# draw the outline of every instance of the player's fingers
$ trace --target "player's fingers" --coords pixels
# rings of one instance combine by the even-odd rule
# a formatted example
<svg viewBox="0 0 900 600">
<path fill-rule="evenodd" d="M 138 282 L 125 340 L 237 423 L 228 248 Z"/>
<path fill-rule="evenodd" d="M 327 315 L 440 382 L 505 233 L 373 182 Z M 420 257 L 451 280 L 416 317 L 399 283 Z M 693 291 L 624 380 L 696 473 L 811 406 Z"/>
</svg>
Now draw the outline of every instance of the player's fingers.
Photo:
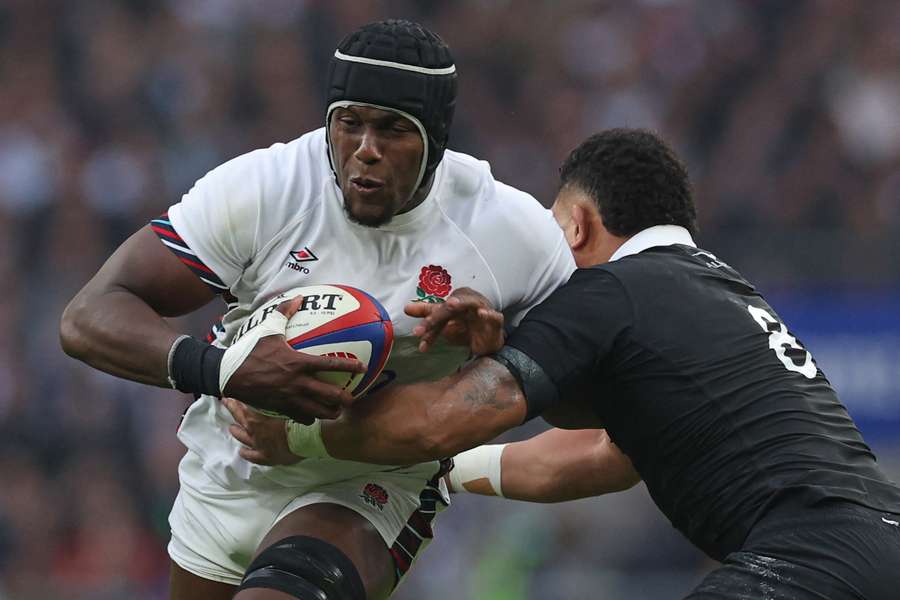
<svg viewBox="0 0 900 600">
<path fill-rule="evenodd" d="M 339 412 L 341 406 L 349 406 L 353 401 L 353 396 L 344 388 L 334 384 L 321 381 L 311 376 L 300 376 L 294 381 L 297 385 L 290 396 L 284 401 L 286 410 L 300 411 L 301 415 L 308 414 L 322 418 L 335 418 Z M 294 416 L 279 407 L 278 411 L 289 416 Z M 307 408 L 317 410 L 304 413 L 302 411 Z"/>
<path fill-rule="evenodd" d="M 297 353 L 297 362 L 305 373 L 325 371 L 335 371 L 353 373 L 362 373 L 366 371 L 366 367 L 363 363 L 356 359 L 327 356 L 319 356 L 301 353 Z"/>
<path fill-rule="evenodd" d="M 413 330 L 414 335 L 418 335 L 420 339 L 419 351 L 426 351 L 436 340 L 442 334 L 451 338 L 459 336 L 461 331 L 463 336 L 466 328 L 464 323 L 466 315 L 474 310 L 468 301 L 460 299 L 449 306 L 442 305 L 436 309 Z"/>
<path fill-rule="evenodd" d="M 239 455 L 246 460 L 252 463 L 267 466 L 271 466 L 275 464 L 265 453 L 258 450 L 246 448 L 241 448 L 239 451 Z"/>
<path fill-rule="evenodd" d="M 453 319 L 447 323 L 443 331 L 443 335 L 451 344 L 460 345 L 465 345 L 468 343 L 470 334 L 468 326 L 463 322 L 457 319 Z"/>
<path fill-rule="evenodd" d="M 474 312 L 485 307 L 483 300 L 480 298 L 464 296 L 450 297 L 445 304 L 447 307 L 457 313 Z"/>
<path fill-rule="evenodd" d="M 442 324 L 420 329 L 419 336 L 420 340 L 418 348 L 420 352 L 427 352 L 437 339 L 442 334 L 446 331 L 446 323 L 440 323 Z"/>
<path fill-rule="evenodd" d="M 442 322 L 442 324 L 433 326 L 426 328 L 422 326 L 417 327 L 414 331 L 414 335 L 418 329 L 418 334 L 420 339 L 419 348 L 420 351 L 425 352 L 441 334 L 444 330 L 445 326 Z"/>
<path fill-rule="evenodd" d="M 349 393 L 340 386 L 318 380 L 314 377 L 308 375 L 299 377 L 295 381 L 296 385 L 287 401 L 291 408 L 296 408 L 309 405 L 314 406 L 320 405 L 325 407 L 336 408 L 346 403 L 348 399 L 352 399 Z"/>
<path fill-rule="evenodd" d="M 484 308 L 480 308 L 477 312 L 479 319 L 491 324 L 498 324 L 502 327 L 504 320 L 504 315 L 501 313 L 492 309 Z"/>
<path fill-rule="evenodd" d="M 422 321 L 419 325 L 423 326 L 427 329 L 441 327 L 451 320 L 455 319 L 466 318 L 476 315 L 478 310 L 483 307 L 482 302 L 474 298 L 458 298 L 451 298 L 446 302 L 439 305 L 426 317 Z"/>
<path fill-rule="evenodd" d="M 456 290 L 447 298 L 446 303 L 452 305 L 464 306 L 468 308 L 475 309 L 479 307 L 491 307 L 490 301 L 482 294 L 470 288 L 460 288 Z"/>
<path fill-rule="evenodd" d="M 255 410 L 251 408 L 239 401 L 235 399 L 236 407 L 236 411 L 240 414 L 240 419 L 239 423 L 250 435 L 254 435 L 254 430 L 261 421 L 262 415 Z"/>
<path fill-rule="evenodd" d="M 427 348 L 442 332 L 447 323 L 460 313 L 455 306 L 448 306 L 444 303 L 434 307 L 427 316 L 422 319 L 413 330 L 413 334 L 420 338 L 420 351 L 423 347 Z"/>
<path fill-rule="evenodd" d="M 230 425 L 228 429 L 230 434 L 241 443 L 248 447 L 253 448 L 254 446 L 254 441 L 250 434 L 244 429 L 236 425 Z"/>
<path fill-rule="evenodd" d="M 422 319 L 413 330 L 414 335 L 420 335 L 429 328 L 440 325 L 455 315 L 455 304 L 449 307 L 446 302 L 437 304 L 423 303 L 416 303 L 407 305 L 406 313 L 410 316 L 418 317 Z"/>
<path fill-rule="evenodd" d="M 444 328 L 445 322 L 440 322 L 436 323 L 432 322 L 425 322 L 424 320 L 415 326 L 412 332 L 412 334 L 421 338 L 431 339 L 441 332 Z"/>
<path fill-rule="evenodd" d="M 281 303 L 277 306 L 277 310 L 287 317 L 289 319 L 299 310 L 302 305 L 303 297 L 301 294 Z"/>
<path fill-rule="evenodd" d="M 220 400 L 221 402 L 226 408 L 235 420 L 237 421 L 237 416 L 235 415 L 234 402 L 232 398 L 228 397 L 222 397 Z"/>
<path fill-rule="evenodd" d="M 247 423 L 247 413 L 243 403 L 240 402 L 233 398 L 223 397 L 221 401 L 237 423 L 242 427 L 246 427 Z"/>
<path fill-rule="evenodd" d="M 434 310 L 437 305 L 425 302 L 410 302 L 405 305 L 404 312 L 409 316 L 419 318 L 423 318 L 429 315 Z"/>
</svg>

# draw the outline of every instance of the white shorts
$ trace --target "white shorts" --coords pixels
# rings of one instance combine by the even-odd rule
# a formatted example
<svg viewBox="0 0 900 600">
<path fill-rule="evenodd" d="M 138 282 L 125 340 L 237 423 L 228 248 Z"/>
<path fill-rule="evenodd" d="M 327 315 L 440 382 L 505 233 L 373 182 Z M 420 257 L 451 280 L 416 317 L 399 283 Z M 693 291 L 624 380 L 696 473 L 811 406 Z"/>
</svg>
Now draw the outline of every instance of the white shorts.
<svg viewBox="0 0 900 600">
<path fill-rule="evenodd" d="M 176 564 L 199 577 L 232 585 L 239 585 L 264 536 L 281 519 L 298 508 L 317 503 L 337 504 L 353 510 L 371 522 L 383 539 L 394 560 L 398 582 L 433 536 L 431 524 L 436 514 L 450 504 L 447 489 L 441 476 L 449 467 L 449 461 L 443 462 L 438 473 L 434 463 L 429 463 L 378 471 L 336 482 L 326 483 L 310 490 L 273 485 L 262 488 L 248 484 L 228 487 L 204 471 L 199 455 L 189 450 L 179 465 L 180 489 L 169 517 L 171 539 L 167 550 Z"/>
</svg>

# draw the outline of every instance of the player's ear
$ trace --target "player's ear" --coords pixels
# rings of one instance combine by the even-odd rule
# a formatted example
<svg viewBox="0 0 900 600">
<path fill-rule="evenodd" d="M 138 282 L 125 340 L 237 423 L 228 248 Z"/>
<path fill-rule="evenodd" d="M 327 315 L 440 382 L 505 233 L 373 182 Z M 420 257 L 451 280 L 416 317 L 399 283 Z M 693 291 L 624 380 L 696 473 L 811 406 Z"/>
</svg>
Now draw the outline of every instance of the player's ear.
<svg viewBox="0 0 900 600">
<path fill-rule="evenodd" d="M 566 237 L 570 247 L 573 252 L 583 249 L 589 242 L 592 231 L 591 213 L 588 209 L 579 203 L 573 203 L 570 208 L 570 212 L 571 221 L 566 231 Z"/>
</svg>

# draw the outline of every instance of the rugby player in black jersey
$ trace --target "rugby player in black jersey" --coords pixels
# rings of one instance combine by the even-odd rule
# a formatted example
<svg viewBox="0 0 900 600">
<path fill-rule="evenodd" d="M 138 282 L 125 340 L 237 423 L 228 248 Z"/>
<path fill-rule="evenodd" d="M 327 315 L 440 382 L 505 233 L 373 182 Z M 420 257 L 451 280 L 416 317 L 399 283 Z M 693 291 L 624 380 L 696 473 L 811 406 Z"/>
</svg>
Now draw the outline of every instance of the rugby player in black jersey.
<svg viewBox="0 0 900 600">
<path fill-rule="evenodd" d="M 513 445 L 486 462 L 483 477 L 469 472 L 470 490 L 529 500 L 554 501 L 624 489 L 642 478 L 658 507 L 687 538 L 721 564 L 688 597 L 692 599 L 803 599 L 810 598 L 888 600 L 900 597 L 900 489 L 887 479 L 817 363 L 753 286 L 723 261 L 694 245 L 695 213 L 687 172 L 672 151 L 655 136 L 645 131 L 617 129 L 593 136 L 572 152 L 561 169 L 562 186 L 553 208 L 580 268 L 553 296 L 531 311 L 503 345 L 497 316 L 480 297 L 464 291 L 445 305 L 417 308 L 425 347 L 447 326 L 480 353 L 497 352 L 476 360 L 459 373 L 437 382 L 388 387 L 330 422 L 289 426 L 289 446 L 294 453 L 398 464 L 455 455 L 537 415 L 568 428 L 605 427 L 605 431 L 553 431 Z M 267 448 L 249 448 L 249 458 L 260 461 L 291 460 Z M 239 405 L 230 403 L 232 411 L 247 417 Z"/>
</svg>

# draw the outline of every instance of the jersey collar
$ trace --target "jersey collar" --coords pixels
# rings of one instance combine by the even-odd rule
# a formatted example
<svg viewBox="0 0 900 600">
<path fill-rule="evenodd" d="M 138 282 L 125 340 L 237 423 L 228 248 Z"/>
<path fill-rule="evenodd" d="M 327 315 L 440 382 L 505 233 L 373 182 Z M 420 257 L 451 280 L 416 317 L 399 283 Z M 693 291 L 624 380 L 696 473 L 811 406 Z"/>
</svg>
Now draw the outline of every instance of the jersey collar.
<svg viewBox="0 0 900 600">
<path fill-rule="evenodd" d="M 691 235 L 686 228 L 675 225 L 656 225 L 643 230 L 632 236 L 613 253 L 609 260 L 611 262 L 630 255 L 636 254 L 653 247 L 674 245 L 678 244 L 696 247 Z"/>
</svg>

